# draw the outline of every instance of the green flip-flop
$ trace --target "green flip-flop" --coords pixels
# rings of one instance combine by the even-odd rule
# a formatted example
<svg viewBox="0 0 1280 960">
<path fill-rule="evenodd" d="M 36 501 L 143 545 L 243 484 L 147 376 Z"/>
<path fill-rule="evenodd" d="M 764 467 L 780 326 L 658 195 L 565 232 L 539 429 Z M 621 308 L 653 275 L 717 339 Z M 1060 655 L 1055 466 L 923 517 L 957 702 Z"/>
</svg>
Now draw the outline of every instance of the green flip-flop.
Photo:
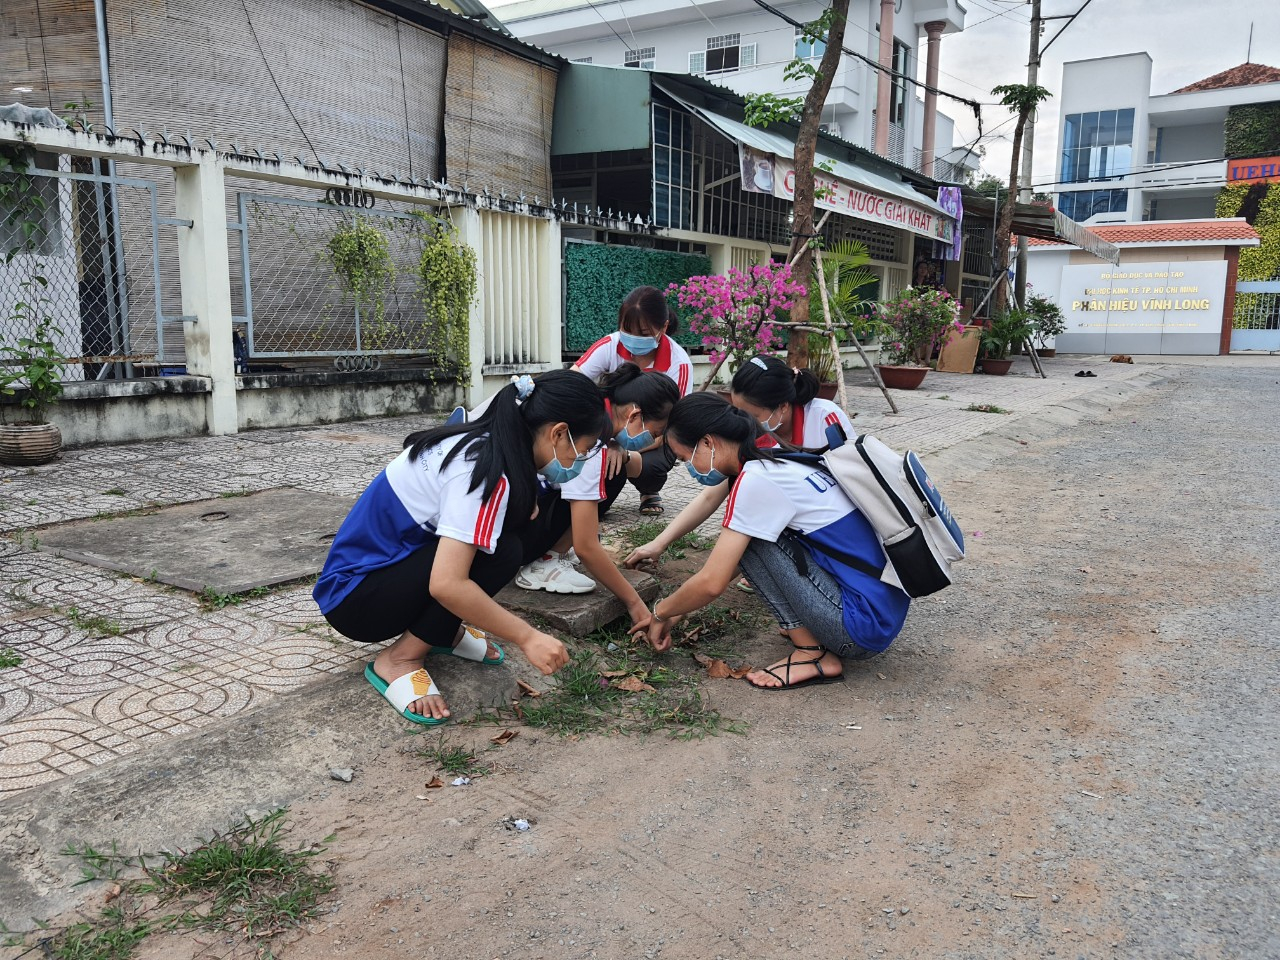
<svg viewBox="0 0 1280 960">
<path fill-rule="evenodd" d="M 497 658 L 488 658 L 487 653 L 488 644 L 491 642 L 483 632 L 469 625 L 463 625 L 463 635 L 455 647 L 431 645 L 431 653 L 449 655 L 488 665 L 499 665 L 505 661 L 505 651 L 494 641 L 493 645 L 497 652 Z"/>
</svg>

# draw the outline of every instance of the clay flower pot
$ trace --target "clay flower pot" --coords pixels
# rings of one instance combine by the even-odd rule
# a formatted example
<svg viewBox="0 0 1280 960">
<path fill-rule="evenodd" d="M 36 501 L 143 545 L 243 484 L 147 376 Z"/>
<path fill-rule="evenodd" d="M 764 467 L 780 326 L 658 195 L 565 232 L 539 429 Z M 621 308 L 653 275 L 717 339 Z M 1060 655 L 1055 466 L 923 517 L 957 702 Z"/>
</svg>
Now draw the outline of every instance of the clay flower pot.
<svg viewBox="0 0 1280 960">
<path fill-rule="evenodd" d="M 59 429 L 51 424 L 1 424 L 0 429 L 0 462 L 13 466 L 32 466 L 48 463 L 56 457 L 61 449 L 62 439 Z"/>
<path fill-rule="evenodd" d="M 982 360 L 983 371 L 987 374 L 1003 376 L 1007 374 L 1013 362 L 1013 358 L 997 359 L 986 358 Z"/>
<path fill-rule="evenodd" d="M 877 365 L 877 368 L 886 387 L 895 389 L 910 390 L 918 388 L 929 371 L 928 367 L 916 366 Z"/>
</svg>

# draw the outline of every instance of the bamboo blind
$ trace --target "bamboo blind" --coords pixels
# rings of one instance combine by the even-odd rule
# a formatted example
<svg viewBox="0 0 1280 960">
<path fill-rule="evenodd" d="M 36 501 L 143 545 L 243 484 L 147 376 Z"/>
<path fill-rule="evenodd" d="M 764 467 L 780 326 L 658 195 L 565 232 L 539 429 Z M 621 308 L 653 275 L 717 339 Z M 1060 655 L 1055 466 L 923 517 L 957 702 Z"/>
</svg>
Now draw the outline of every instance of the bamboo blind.
<svg viewBox="0 0 1280 960">
<path fill-rule="evenodd" d="M 556 83 L 556 71 L 456 33 L 449 38 L 444 121 L 446 174 L 451 183 L 467 182 L 473 190 L 487 187 L 493 192 L 522 193 L 547 199 L 552 195 L 549 156 Z"/>
<path fill-rule="evenodd" d="M 91 102 L 94 106 L 88 113 L 94 122 L 101 123 L 102 90 L 98 63 L 96 31 L 93 0 L 23 0 L 0 0 L 0 97 L 5 103 L 17 101 L 32 107 L 47 107 L 60 114 L 64 112 L 64 104 Z M 13 91 L 17 87 L 30 87 L 32 92 Z"/>
</svg>

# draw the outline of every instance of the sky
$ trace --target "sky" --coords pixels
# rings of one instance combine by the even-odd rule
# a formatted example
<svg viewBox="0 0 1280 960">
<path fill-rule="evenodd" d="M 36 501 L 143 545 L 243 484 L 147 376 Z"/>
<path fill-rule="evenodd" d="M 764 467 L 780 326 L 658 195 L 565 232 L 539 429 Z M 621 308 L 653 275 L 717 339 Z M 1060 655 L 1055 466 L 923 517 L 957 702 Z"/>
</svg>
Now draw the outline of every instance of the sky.
<svg viewBox="0 0 1280 960">
<path fill-rule="evenodd" d="M 1041 45 L 1050 44 L 1043 55 L 1038 82 L 1055 95 L 1038 111 L 1032 185 L 1056 181 L 1057 101 L 1064 62 L 1146 51 L 1153 61 L 1151 94 L 1163 94 L 1247 61 L 1280 67 L 1280 5 L 1273 0 L 1249 3 L 1213 3 L 1201 0 L 1092 0 L 1056 40 L 1052 39 L 1066 20 L 1048 21 Z M 1030 6 L 1026 0 L 958 0 L 967 10 L 965 31 L 942 38 L 939 89 L 983 103 L 983 128 L 987 133 L 981 172 L 1008 179 L 1013 123 L 1008 112 L 989 92 L 998 84 L 1027 82 Z M 956 143 L 967 145 L 979 137 L 979 128 L 970 108 L 942 97 L 938 108 L 956 120 Z M 1065 16 L 1079 11 L 1086 0 L 1042 0 L 1042 17 Z M 514 0 L 486 0 L 488 6 L 501 16 L 501 8 Z M 1248 56 L 1250 22 L 1253 26 L 1252 56 Z M 923 57 L 918 78 L 923 80 Z"/>
<path fill-rule="evenodd" d="M 1280 67 L 1280 5 L 1273 2 L 1245 4 L 1207 3 L 1203 0 L 1093 0 L 1043 54 L 1038 83 L 1055 94 L 1038 113 L 1032 184 L 1044 184 L 1056 180 L 1055 159 L 1059 112 L 1056 105 L 1064 62 L 1145 51 L 1153 60 L 1151 94 L 1163 94 L 1247 61 Z M 986 103 L 993 102 L 989 89 L 1003 83 L 1026 83 L 1030 33 L 1030 5 L 1022 0 L 959 0 L 967 9 L 965 32 L 942 39 L 939 88 Z M 1013 121 L 1009 121 L 987 141 L 982 171 L 1008 179 Z M 939 107 L 957 121 L 957 142 L 970 143 L 979 133 L 971 111 L 954 102 Z M 1042 0 L 1042 17 L 1068 15 L 1080 10 L 1083 0 Z M 1008 109 L 998 105 L 982 109 L 987 132 L 1010 117 Z M 1066 20 L 1048 21 L 1041 45 L 1048 43 Z M 1253 24 L 1252 56 L 1248 56 L 1250 20 Z"/>
</svg>

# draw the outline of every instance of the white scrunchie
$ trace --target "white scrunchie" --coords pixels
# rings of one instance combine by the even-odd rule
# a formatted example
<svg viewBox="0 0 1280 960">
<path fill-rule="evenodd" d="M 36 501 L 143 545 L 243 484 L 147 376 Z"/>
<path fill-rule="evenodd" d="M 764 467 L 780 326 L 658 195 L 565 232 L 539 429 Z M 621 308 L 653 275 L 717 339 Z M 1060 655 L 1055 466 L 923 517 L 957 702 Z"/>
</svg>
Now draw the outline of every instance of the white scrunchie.
<svg viewBox="0 0 1280 960">
<path fill-rule="evenodd" d="M 518 376 L 512 376 L 510 382 L 516 387 L 517 393 L 517 398 L 520 403 L 527 400 L 534 390 L 536 385 L 534 379 L 529 375 L 522 375 Z"/>
</svg>

